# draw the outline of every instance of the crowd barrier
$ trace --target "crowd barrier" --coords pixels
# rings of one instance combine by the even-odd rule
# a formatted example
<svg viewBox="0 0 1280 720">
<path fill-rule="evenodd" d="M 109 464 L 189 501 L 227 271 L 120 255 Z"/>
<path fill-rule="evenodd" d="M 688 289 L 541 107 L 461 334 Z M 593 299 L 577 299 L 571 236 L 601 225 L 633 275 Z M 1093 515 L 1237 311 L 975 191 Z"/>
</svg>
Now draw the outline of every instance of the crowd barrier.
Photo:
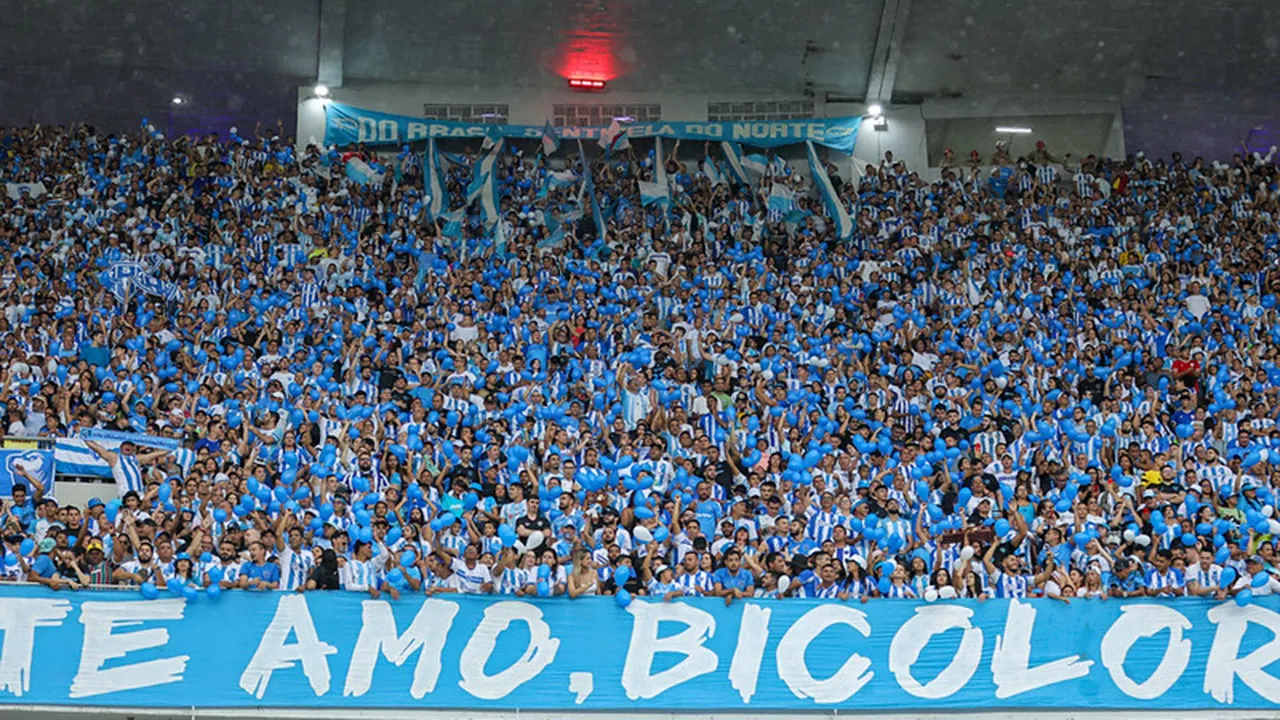
<svg viewBox="0 0 1280 720">
<path fill-rule="evenodd" d="M 1018 708 L 1061 710 L 1276 710 L 1280 700 L 1280 602 L 1268 596 L 1246 606 L 1195 599 L 1056 602 L 1047 600 L 928 603 L 909 601 L 846 602 L 697 599 L 669 604 L 634 600 L 625 610 L 611 598 L 535 599 L 447 595 L 373 599 L 357 593 L 226 592 L 220 598 L 143 600 L 136 592 L 97 590 L 55 592 L 27 585 L 0 586 L 0 702 L 8 705 L 159 708 L 319 708 L 445 710 L 741 713 L 1006 711 Z"/>
</svg>

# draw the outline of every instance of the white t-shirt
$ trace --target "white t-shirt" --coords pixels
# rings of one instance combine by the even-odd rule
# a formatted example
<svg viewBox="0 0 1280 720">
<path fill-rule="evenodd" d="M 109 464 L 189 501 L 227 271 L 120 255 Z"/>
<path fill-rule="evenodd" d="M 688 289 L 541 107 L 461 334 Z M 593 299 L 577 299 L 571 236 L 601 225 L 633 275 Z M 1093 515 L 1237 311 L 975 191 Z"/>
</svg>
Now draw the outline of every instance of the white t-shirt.
<svg viewBox="0 0 1280 720">
<path fill-rule="evenodd" d="M 482 586 L 492 581 L 491 574 L 489 568 L 478 562 L 474 568 L 468 568 L 465 561 L 459 558 L 454 558 L 451 568 L 454 576 L 458 579 L 458 586 L 461 592 L 468 593 L 483 593 Z"/>
</svg>

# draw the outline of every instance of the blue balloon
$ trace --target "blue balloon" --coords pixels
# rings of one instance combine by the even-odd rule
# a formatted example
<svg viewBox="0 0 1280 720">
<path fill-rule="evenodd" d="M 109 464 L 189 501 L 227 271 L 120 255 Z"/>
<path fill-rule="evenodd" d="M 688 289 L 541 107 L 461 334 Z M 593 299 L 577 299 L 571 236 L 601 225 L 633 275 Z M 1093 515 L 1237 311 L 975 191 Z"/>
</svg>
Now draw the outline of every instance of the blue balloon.
<svg viewBox="0 0 1280 720">
<path fill-rule="evenodd" d="M 1194 534 L 1190 533 L 1184 533 L 1181 537 L 1181 542 L 1183 546 L 1188 547 L 1193 547 L 1196 543 L 1196 539 Z"/>
<path fill-rule="evenodd" d="M 151 582 L 144 582 L 140 587 L 141 596 L 148 600 L 154 600 L 158 598 L 159 592 L 155 584 Z"/>
<path fill-rule="evenodd" d="M 1253 597 L 1253 593 L 1252 589 L 1247 588 L 1242 590 L 1235 595 L 1235 601 L 1238 607 L 1244 607 L 1250 604 Z"/>
<path fill-rule="evenodd" d="M 633 599 L 630 593 L 626 590 L 619 587 L 615 595 L 615 600 L 619 607 L 624 608 L 628 607 L 631 603 Z"/>
<path fill-rule="evenodd" d="M 540 564 L 537 570 L 537 577 L 542 580 L 549 579 L 551 574 L 551 569 L 549 565 L 544 564 Z"/>
<path fill-rule="evenodd" d="M 618 568 L 615 573 L 615 584 L 620 588 L 632 577 L 632 571 L 630 567 L 624 565 Z"/>
<path fill-rule="evenodd" d="M 537 595 L 540 597 L 549 597 L 551 594 L 551 587 L 549 581 L 544 579 L 539 581 L 536 585 Z"/>
<path fill-rule="evenodd" d="M 205 592 L 209 599 L 217 599 L 222 593 L 222 589 L 218 584 L 213 584 L 208 587 Z"/>
</svg>

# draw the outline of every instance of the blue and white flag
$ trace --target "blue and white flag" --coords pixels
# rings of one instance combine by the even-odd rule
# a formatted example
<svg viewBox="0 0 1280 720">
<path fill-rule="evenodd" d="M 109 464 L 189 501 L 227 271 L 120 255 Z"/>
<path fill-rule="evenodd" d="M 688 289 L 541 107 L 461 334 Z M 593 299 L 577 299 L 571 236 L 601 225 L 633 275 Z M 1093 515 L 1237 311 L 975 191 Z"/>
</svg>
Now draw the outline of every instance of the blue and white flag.
<svg viewBox="0 0 1280 720">
<path fill-rule="evenodd" d="M 381 172 L 365 161 L 357 157 L 352 157 L 346 162 L 345 171 L 347 177 L 358 184 L 365 187 L 382 183 L 384 176 Z"/>
<path fill-rule="evenodd" d="M 709 155 L 704 159 L 703 166 L 704 172 L 712 185 L 717 185 L 726 184 L 727 180 L 724 173 L 717 166 L 713 158 Z"/>
<path fill-rule="evenodd" d="M 842 240 L 852 237 L 853 231 L 853 225 L 850 215 L 837 195 L 823 164 L 818 158 L 814 145 L 810 142 L 806 142 L 810 173 L 819 195 L 831 216 L 837 236 Z"/>
<path fill-rule="evenodd" d="M 782 220 L 792 211 L 796 208 L 795 193 L 781 182 L 774 182 L 768 198 L 768 213 L 770 222 L 777 222 Z"/>
<path fill-rule="evenodd" d="M 566 187 L 578 182 L 579 178 L 577 174 L 571 170 L 564 170 L 560 171 L 550 171 L 547 175 L 547 185 L 553 188 Z"/>
<path fill-rule="evenodd" d="M 742 166 L 749 176 L 754 176 L 758 179 L 769 175 L 769 161 L 763 154 L 753 153 L 742 157 Z"/>
<path fill-rule="evenodd" d="M 17 484 L 30 485 L 26 477 L 19 473 L 19 469 L 39 481 L 43 488 L 44 496 L 54 497 L 55 462 L 53 450 L 32 449 L 0 449 L 0 497 L 11 497 L 13 486 Z M 32 492 L 33 488 L 27 487 L 28 493 Z"/>
<path fill-rule="evenodd" d="M 615 150 L 622 150 L 630 147 L 629 141 L 625 129 L 618 120 L 614 118 L 608 128 L 602 132 L 599 140 L 599 144 L 605 151 L 607 155 Z"/>
<path fill-rule="evenodd" d="M 433 138 L 428 140 L 427 152 L 424 157 L 424 181 L 428 196 L 427 211 L 428 221 L 433 220 L 443 214 L 447 206 L 447 201 L 444 181 L 441 176 L 440 160 L 437 155 L 436 140 Z"/>
<path fill-rule="evenodd" d="M 549 120 L 544 125 L 543 133 L 541 139 L 542 148 L 545 155 L 550 155 L 556 152 L 559 148 L 559 140 L 555 133 L 554 129 Z"/>
<path fill-rule="evenodd" d="M 171 301 L 177 298 L 181 289 L 174 283 L 160 279 L 148 274 L 137 274 L 132 277 L 131 283 L 139 290 L 147 294 L 162 298 L 167 301 Z"/>
<path fill-rule="evenodd" d="M 642 180 L 638 183 L 643 207 L 658 203 L 663 208 L 668 207 L 670 200 L 670 187 L 666 171 L 662 147 L 661 138 L 656 138 L 654 156 L 654 180 L 650 182 Z"/>
<path fill-rule="evenodd" d="M 728 166 L 728 172 L 733 183 L 750 186 L 752 184 L 744 166 L 740 147 L 735 143 L 727 141 L 722 141 L 721 146 L 726 158 Z"/>
<path fill-rule="evenodd" d="M 445 223 L 441 231 L 444 236 L 455 239 L 462 236 L 462 226 L 465 219 L 466 212 L 466 208 L 459 208 L 455 210 L 441 214 L 440 217 L 444 219 Z"/>
</svg>

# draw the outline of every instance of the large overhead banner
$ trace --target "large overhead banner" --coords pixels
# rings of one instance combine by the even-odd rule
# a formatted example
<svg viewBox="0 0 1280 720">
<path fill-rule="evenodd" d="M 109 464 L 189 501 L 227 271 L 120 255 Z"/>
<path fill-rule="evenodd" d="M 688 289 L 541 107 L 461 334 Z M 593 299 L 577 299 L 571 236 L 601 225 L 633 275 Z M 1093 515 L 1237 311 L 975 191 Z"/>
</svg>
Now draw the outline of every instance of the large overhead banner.
<svg viewBox="0 0 1280 720">
<path fill-rule="evenodd" d="M 629 138 L 661 137 L 698 141 L 728 141 L 761 148 L 770 148 L 803 143 L 807 141 L 846 153 L 853 151 L 861 117 L 840 117 L 757 122 L 668 122 L 638 123 L 627 125 L 624 130 Z M 431 138 L 482 138 L 496 134 L 508 138 L 542 140 L 546 125 L 496 125 L 433 120 L 383 113 L 331 102 L 326 104 L 325 144 L 339 147 L 357 143 L 373 146 L 402 144 L 426 141 Z M 608 128 L 601 127 L 564 127 L 555 129 L 560 139 L 598 140 Z"/>
<path fill-rule="evenodd" d="M 623 610 L 611 598 L 537 599 L 444 595 L 378 599 L 354 592 L 293 593 L 229 591 L 214 599 L 196 591 L 146 601 L 136 592 L 46 590 L 30 586 L 0 586 L 0 703 L 145 707 L 451 708 L 562 711 L 933 711 L 1025 708 L 1070 709 L 1268 709 L 1280 708 L 1280 600 L 1267 596 L 1247 606 L 1201 600 L 1075 601 L 1070 606 L 1051 600 L 969 602 L 754 600 L 699 599 L 666 603 L 635 600 Z"/>
</svg>

